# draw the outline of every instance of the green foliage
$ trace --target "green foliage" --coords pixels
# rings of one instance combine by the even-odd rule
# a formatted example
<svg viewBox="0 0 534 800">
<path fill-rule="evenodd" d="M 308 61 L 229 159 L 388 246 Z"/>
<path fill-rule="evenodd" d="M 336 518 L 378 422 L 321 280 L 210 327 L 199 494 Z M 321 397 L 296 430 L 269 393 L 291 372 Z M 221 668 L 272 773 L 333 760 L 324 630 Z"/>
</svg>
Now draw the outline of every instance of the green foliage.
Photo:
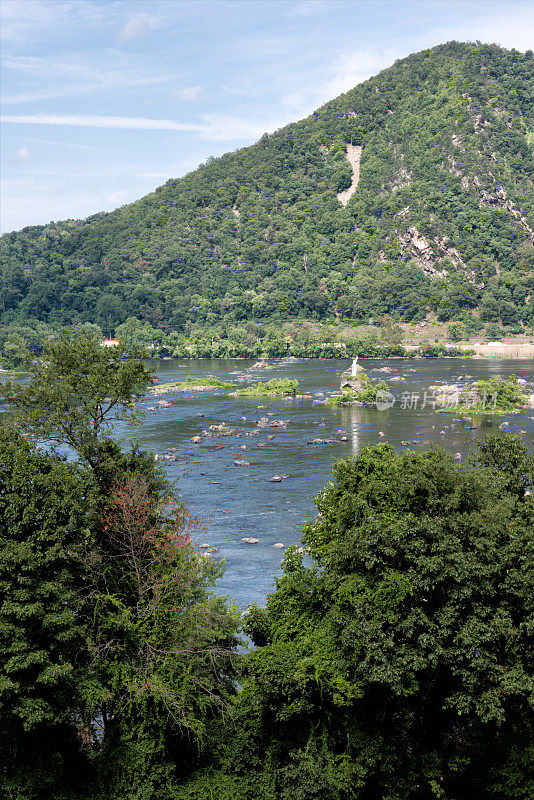
<svg viewBox="0 0 534 800">
<path fill-rule="evenodd" d="M 66 797 L 90 775 L 87 757 L 83 754 L 82 735 L 91 721 L 83 714 L 84 695 L 90 691 L 93 680 L 89 668 L 91 659 L 88 641 L 90 611 L 85 594 L 86 576 L 83 566 L 84 551 L 92 544 L 91 515 L 94 492 L 90 479 L 79 468 L 56 457 L 33 449 L 13 432 L 0 425 L 0 728 L 0 795 L 21 800 Z"/>
<path fill-rule="evenodd" d="M 376 403 L 377 395 L 377 391 L 389 391 L 389 385 L 383 380 L 374 383 L 369 381 L 358 393 L 347 387 L 342 389 L 342 394 L 331 398 L 330 397 L 328 402 L 337 405 L 349 404 L 356 401 L 362 403 L 371 405 Z"/>
<path fill-rule="evenodd" d="M 197 387 L 230 388 L 234 388 L 236 384 L 224 382 L 217 378 L 191 378 L 191 376 L 187 376 L 186 380 L 181 382 L 175 382 L 164 384 L 154 385 L 153 389 L 189 389 Z"/>
<path fill-rule="evenodd" d="M 238 614 L 210 590 L 223 569 L 224 563 L 198 552 L 193 540 L 205 535 L 202 520 L 174 498 L 152 455 L 135 447 L 124 453 L 105 431 L 113 419 L 123 419 L 133 398 L 151 383 L 151 374 L 138 362 L 122 359 L 121 350 L 107 351 L 91 336 L 50 344 L 42 361 L 34 363 L 28 385 L 7 385 L 5 394 L 14 409 L 18 427 L 36 438 L 44 435 L 72 446 L 81 463 L 68 465 L 55 455 L 41 452 L 19 437 L 14 427 L 0 430 L 0 724 L 0 790 L 16 800 L 45 800 L 174 798 L 177 782 L 192 770 L 210 732 L 230 706 L 236 695 Z"/>
<path fill-rule="evenodd" d="M 241 787 L 257 774 L 257 798 L 324 798 L 342 800 L 375 797 L 510 800 L 527 800 L 534 788 L 526 766 L 533 747 L 532 687 L 534 606 L 532 600 L 534 506 L 525 489 L 533 468 L 518 437 L 503 437 L 481 444 L 476 467 L 463 467 L 443 450 L 398 454 L 386 445 L 364 448 L 360 455 L 335 464 L 333 481 L 318 496 L 318 517 L 305 528 L 303 539 L 314 562 L 308 567 L 294 548 L 285 552 L 283 572 L 263 614 L 252 608 L 247 621 L 250 636 L 263 644 L 245 658 L 242 692 L 236 710 L 235 728 L 218 772 L 221 787 L 226 775 L 236 775 L 236 797 L 250 797 Z M 274 784 L 274 793 L 261 788 Z"/>
<path fill-rule="evenodd" d="M 485 331 L 487 340 L 491 340 L 498 341 L 505 335 L 505 331 L 501 326 L 496 323 L 491 323 L 486 326 Z"/>
<path fill-rule="evenodd" d="M 487 380 L 483 380 L 476 382 L 476 386 L 481 396 L 488 398 L 487 402 L 494 398 L 495 407 L 500 410 L 511 410 L 517 405 L 521 405 L 525 403 L 527 399 L 526 395 L 516 375 L 512 374 L 506 378 L 497 375 Z"/>
<path fill-rule="evenodd" d="M 490 414 L 512 412 L 516 411 L 518 407 L 524 407 L 528 399 L 516 375 L 513 374 L 505 378 L 498 375 L 486 380 L 477 381 L 472 388 L 460 391 L 458 395 L 458 402 L 437 410 L 441 413 L 467 413 Z"/>
<path fill-rule="evenodd" d="M 465 328 L 462 322 L 457 321 L 453 321 L 448 325 L 447 330 L 448 338 L 453 341 L 458 342 L 465 338 Z"/>
<path fill-rule="evenodd" d="M 245 397 L 251 397 L 271 395 L 293 395 L 297 393 L 299 384 L 297 380 L 289 379 L 272 379 L 266 382 L 252 384 L 236 391 L 236 396 Z"/>
<path fill-rule="evenodd" d="M 146 369 L 140 361 L 123 358 L 122 348 L 104 348 L 92 333 L 83 333 L 73 340 L 50 341 L 47 345 L 42 358 L 31 358 L 28 367 L 30 378 L 26 385 L 9 380 L 2 385 L 2 395 L 9 405 L 14 424 L 20 426 L 35 439 L 45 438 L 69 446 L 92 467 L 99 459 L 99 444 L 104 433 L 120 420 L 136 423 L 139 419 L 133 405 L 153 381 L 152 372 Z"/>
<path fill-rule="evenodd" d="M 390 68 L 321 107 L 309 117 L 262 138 L 257 144 L 209 161 L 182 179 L 173 179 L 140 200 L 107 214 L 28 228 L 2 237 L 3 264 L 0 285 L 0 321 L 20 325 L 33 319 L 61 325 L 95 321 L 108 336 L 115 330 L 126 346 L 160 348 L 159 331 L 189 334 L 192 324 L 207 331 L 222 320 L 236 326 L 293 319 L 364 321 L 385 316 L 404 321 L 422 319 L 432 310 L 444 320 L 457 319 L 479 307 L 482 320 L 509 326 L 532 323 L 532 245 L 521 217 L 534 227 L 532 190 L 533 56 L 491 45 L 451 42 L 397 61 Z M 362 147 L 359 185 L 345 209 L 335 195 L 351 183 L 351 170 L 345 155 L 349 142 Z M 447 271 L 446 279 L 432 277 L 421 266 L 417 251 L 404 240 L 412 227 L 431 244 L 433 268 Z M 286 355 L 286 344 L 280 335 L 264 344 L 270 358 Z M 241 355 L 239 343 L 224 344 L 235 356 Z"/>
<path fill-rule="evenodd" d="M 458 347 L 451 347 L 441 343 L 432 344 L 428 342 L 422 342 L 417 353 L 423 357 L 431 358 L 448 357 L 464 357 L 474 355 L 475 350 L 469 349 L 465 349 Z"/>
</svg>

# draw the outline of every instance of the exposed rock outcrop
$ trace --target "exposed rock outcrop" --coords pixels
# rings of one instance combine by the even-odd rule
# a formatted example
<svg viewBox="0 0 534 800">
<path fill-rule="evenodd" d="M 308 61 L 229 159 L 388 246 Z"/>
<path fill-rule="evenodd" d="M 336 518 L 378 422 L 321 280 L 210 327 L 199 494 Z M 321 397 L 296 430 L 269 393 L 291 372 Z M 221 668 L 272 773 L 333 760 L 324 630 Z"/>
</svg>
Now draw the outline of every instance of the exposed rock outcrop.
<svg viewBox="0 0 534 800">
<path fill-rule="evenodd" d="M 352 168 L 352 179 L 351 186 L 344 191 L 337 194 L 338 201 L 345 207 L 354 193 L 359 182 L 360 172 L 360 166 L 362 147 L 356 145 L 348 144 L 347 146 L 346 157 Z"/>
</svg>

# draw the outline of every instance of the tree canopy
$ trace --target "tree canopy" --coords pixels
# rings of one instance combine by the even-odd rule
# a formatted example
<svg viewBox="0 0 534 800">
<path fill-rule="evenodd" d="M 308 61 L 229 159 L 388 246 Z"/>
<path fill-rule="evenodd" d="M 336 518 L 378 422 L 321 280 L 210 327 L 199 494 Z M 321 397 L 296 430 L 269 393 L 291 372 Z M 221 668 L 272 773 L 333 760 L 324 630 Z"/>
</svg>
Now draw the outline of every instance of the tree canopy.
<svg viewBox="0 0 534 800">
<path fill-rule="evenodd" d="M 105 348 L 92 333 L 82 332 L 72 340 L 63 339 L 48 342 L 42 357 L 32 356 L 29 361 L 29 381 L 24 384 L 10 380 L 2 385 L 2 395 L 9 405 L 14 425 L 19 425 L 34 438 L 42 438 L 68 445 L 82 458 L 94 467 L 99 458 L 99 446 L 113 424 L 121 420 L 135 423 L 138 419 L 134 408 L 135 402 L 153 382 L 153 374 L 136 358 L 125 359 L 122 347 Z"/>
<path fill-rule="evenodd" d="M 402 59 L 376 76 L 327 103 L 305 119 L 263 137 L 256 144 L 211 160 L 183 178 L 170 180 L 145 197 L 108 214 L 26 228 L 1 238 L 0 323 L 13 324 L 33 320 L 56 324 L 97 323 L 107 336 L 119 328 L 123 336 L 147 337 L 147 323 L 157 331 L 187 333 L 191 324 L 206 329 L 221 321 L 236 324 L 294 319 L 367 321 L 385 315 L 406 321 L 423 319 L 430 310 L 443 320 L 462 319 L 467 326 L 476 321 L 513 326 L 533 324 L 534 207 L 532 198 L 533 54 L 477 43 L 450 42 Z M 351 182 L 347 146 L 362 147 L 358 188 L 344 207 L 336 195 Z M 6 355 L 16 363 L 19 340 L 8 341 Z"/>
<path fill-rule="evenodd" d="M 283 573 L 265 608 L 250 607 L 245 627 L 258 647 L 245 659 L 243 689 L 236 708 L 236 732 L 227 746 L 219 773 L 202 773 L 180 797 L 201 798 L 208 785 L 217 797 L 338 800 L 479 799 L 526 800 L 534 790 L 529 768 L 534 750 L 533 683 L 534 506 L 525 489 L 533 475 L 534 463 L 517 437 L 488 439 L 480 448 L 471 467 L 462 466 L 443 450 L 397 454 L 387 445 L 365 448 L 360 455 L 335 464 L 333 481 L 318 495 L 318 517 L 305 528 L 303 539 L 313 563 L 292 549 L 284 556 Z"/>
</svg>

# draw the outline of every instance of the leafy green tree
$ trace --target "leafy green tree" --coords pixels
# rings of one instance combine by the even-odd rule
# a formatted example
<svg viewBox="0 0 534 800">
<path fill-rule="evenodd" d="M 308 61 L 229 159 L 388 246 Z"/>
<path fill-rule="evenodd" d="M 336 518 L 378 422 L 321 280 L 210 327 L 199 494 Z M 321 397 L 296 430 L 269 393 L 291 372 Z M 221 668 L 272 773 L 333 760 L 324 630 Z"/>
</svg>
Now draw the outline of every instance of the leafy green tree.
<svg viewBox="0 0 534 800">
<path fill-rule="evenodd" d="M 116 335 L 120 343 L 123 347 L 123 352 L 129 356 L 139 355 L 141 351 L 154 346 L 154 341 L 156 333 L 149 323 L 145 322 L 144 323 L 134 317 L 129 317 L 127 320 L 116 328 Z"/>
<path fill-rule="evenodd" d="M 2 361 L 4 366 L 8 368 L 19 369 L 23 366 L 28 356 L 28 349 L 26 340 L 20 333 L 13 331 L 9 333 L 3 346 L 3 356 Z"/>
<path fill-rule="evenodd" d="M 504 331 L 502 327 L 496 323 L 491 323 L 486 326 L 485 330 L 486 334 L 486 338 L 489 340 L 500 340 L 504 334 Z"/>
<path fill-rule="evenodd" d="M 0 426 L 0 795 L 18 800 L 74 796 L 74 790 L 90 779 L 91 771 L 83 743 L 89 736 L 91 719 L 85 714 L 86 696 L 92 692 L 97 681 L 90 671 L 91 657 L 89 639 L 91 609 L 87 604 L 85 554 L 92 541 L 91 515 L 94 493 L 90 477 L 74 464 L 68 464 L 56 456 L 37 451 L 12 431 Z"/>
<path fill-rule="evenodd" d="M 404 337 L 404 332 L 401 326 L 390 321 L 388 321 L 380 330 L 380 337 L 383 344 L 392 350 L 398 350 L 402 345 Z"/>
<path fill-rule="evenodd" d="M 0 672 L 0 701 L 6 709 L 6 731 L 14 731 L 13 743 L 2 743 L 1 756 L 14 761 L 0 775 L 17 800 L 62 800 L 69 787 L 68 776 L 83 769 L 85 786 L 75 795 L 118 799 L 173 798 L 176 783 L 190 772 L 212 725 L 217 723 L 235 696 L 238 615 L 210 590 L 224 567 L 221 562 L 198 552 L 193 540 L 204 535 L 201 520 L 173 498 L 172 491 L 151 455 L 134 447 L 125 454 L 105 431 L 113 418 L 124 418 L 134 394 L 149 383 L 152 375 L 139 363 L 121 360 L 119 351 L 106 352 L 91 336 L 49 345 L 44 361 L 35 364 L 27 387 L 8 386 L 6 392 L 21 430 L 72 445 L 82 464 L 69 466 L 53 454 L 39 453 L 10 430 L 0 470 L 0 601 L 0 643 L 5 655 L 4 673 Z M 24 752 L 33 746 L 33 724 L 36 728 L 35 765 L 23 776 Z M 47 424 L 39 422 L 39 411 L 48 415 Z M 64 748 L 68 769 L 60 757 Z M 126 411 L 113 411 L 122 404 Z"/>
<path fill-rule="evenodd" d="M 102 514 L 101 551 L 91 567 L 98 600 L 95 612 L 93 632 L 93 668 L 102 686 L 97 708 L 104 725 L 99 782 L 105 798 L 173 797 L 173 786 L 190 771 L 212 721 L 227 711 L 236 693 L 237 641 L 238 614 L 208 590 L 222 572 L 222 563 L 196 551 L 192 539 L 204 534 L 201 520 L 182 505 L 169 508 L 169 498 L 155 491 L 150 475 L 134 472 L 124 473 L 111 487 Z"/>
<path fill-rule="evenodd" d="M 44 438 L 62 444 L 67 444 L 87 463 L 94 468 L 98 463 L 100 446 L 107 432 L 121 419 L 135 424 L 139 419 L 134 407 L 136 401 L 153 382 L 153 375 L 139 360 L 123 358 L 123 348 L 103 348 L 99 340 L 91 334 L 83 333 L 71 341 L 64 339 L 47 343 L 43 358 L 32 358 L 28 368 L 30 379 L 27 385 L 8 380 L 2 387 L 2 393 L 12 412 L 12 421 L 35 439 Z"/>
<path fill-rule="evenodd" d="M 525 489 L 533 470 L 517 437 L 503 438 L 481 446 L 476 467 L 467 469 L 442 450 L 397 454 L 387 445 L 365 448 L 360 455 L 335 464 L 333 481 L 318 495 L 319 516 L 305 528 L 303 542 L 313 561 L 310 567 L 293 547 L 284 555 L 283 574 L 264 611 L 256 608 L 249 613 L 246 628 L 259 647 L 245 659 L 242 693 L 236 710 L 235 729 L 218 773 L 200 774 L 180 797 L 200 798 L 207 785 L 216 796 L 230 796 L 229 775 L 234 798 L 353 800 L 360 798 L 527 800 L 534 791 L 529 765 L 534 751 L 532 692 L 533 649 L 534 507 Z"/>
<path fill-rule="evenodd" d="M 447 332 L 448 338 L 452 341 L 457 342 L 462 340 L 465 336 L 465 328 L 462 322 L 458 321 L 454 321 L 449 324 L 447 328 Z"/>
</svg>

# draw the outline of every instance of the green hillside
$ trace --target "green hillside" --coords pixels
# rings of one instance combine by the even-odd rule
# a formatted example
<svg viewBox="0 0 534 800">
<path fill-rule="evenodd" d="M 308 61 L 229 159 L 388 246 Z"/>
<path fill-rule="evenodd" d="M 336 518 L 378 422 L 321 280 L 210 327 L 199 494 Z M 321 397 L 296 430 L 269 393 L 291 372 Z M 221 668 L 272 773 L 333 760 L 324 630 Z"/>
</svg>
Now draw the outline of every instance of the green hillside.
<svg viewBox="0 0 534 800">
<path fill-rule="evenodd" d="M 182 179 L 173 179 L 140 200 L 108 214 L 29 228 L 2 236 L 2 270 L 0 288 L 0 323 L 19 323 L 34 319 L 56 324 L 96 322 L 108 332 L 132 315 L 166 330 L 185 330 L 190 323 L 208 327 L 220 321 L 308 319 L 365 321 L 387 315 L 403 321 L 420 320 L 432 311 L 442 320 L 474 317 L 507 325 L 533 325 L 534 203 L 533 180 L 534 54 L 507 51 L 496 46 L 453 42 L 410 56 L 314 112 L 310 117 L 264 137 L 256 144 L 210 161 Z M 346 155 L 361 159 L 358 185 L 344 206 L 353 173 Z"/>
</svg>

